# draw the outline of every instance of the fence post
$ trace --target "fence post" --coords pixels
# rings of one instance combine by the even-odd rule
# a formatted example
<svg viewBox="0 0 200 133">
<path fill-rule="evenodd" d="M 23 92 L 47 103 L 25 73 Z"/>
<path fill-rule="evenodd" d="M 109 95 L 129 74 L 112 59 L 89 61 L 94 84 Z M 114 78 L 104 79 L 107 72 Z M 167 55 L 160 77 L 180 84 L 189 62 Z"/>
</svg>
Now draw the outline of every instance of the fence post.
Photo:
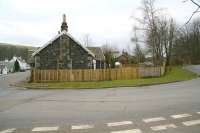
<svg viewBox="0 0 200 133">
<path fill-rule="evenodd" d="M 163 66 L 158 67 L 160 68 L 160 78 L 163 74 L 162 69 Z"/>
<path fill-rule="evenodd" d="M 136 78 L 140 78 L 139 67 L 137 65 L 136 70 Z"/>
<path fill-rule="evenodd" d="M 41 69 L 39 69 L 38 72 L 39 81 L 41 84 Z"/>
<path fill-rule="evenodd" d="M 112 80 L 112 70 L 113 69 L 109 68 L 109 72 L 110 80 Z"/>
<path fill-rule="evenodd" d="M 31 80 L 30 78 L 31 82 L 35 82 L 35 70 L 33 68 L 31 71 Z"/>
</svg>

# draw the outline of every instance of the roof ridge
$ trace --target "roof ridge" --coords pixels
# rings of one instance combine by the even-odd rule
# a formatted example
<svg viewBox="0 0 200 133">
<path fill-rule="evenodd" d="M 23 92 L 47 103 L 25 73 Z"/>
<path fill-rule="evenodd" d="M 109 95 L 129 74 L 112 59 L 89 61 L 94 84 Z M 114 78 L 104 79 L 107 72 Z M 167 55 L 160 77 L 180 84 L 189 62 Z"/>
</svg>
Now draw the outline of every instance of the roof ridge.
<svg viewBox="0 0 200 133">
<path fill-rule="evenodd" d="M 82 45 L 81 44 L 78 40 L 77 40 L 70 34 L 66 31 L 65 30 L 63 31 L 62 32 L 58 34 L 46 43 L 41 47 L 35 51 L 32 55 L 33 56 L 34 56 L 45 48 L 54 41 L 62 35 L 66 34 L 68 37 L 69 37 L 79 45 L 87 52 L 94 57 L 95 57 L 95 54 L 87 48 Z"/>
</svg>

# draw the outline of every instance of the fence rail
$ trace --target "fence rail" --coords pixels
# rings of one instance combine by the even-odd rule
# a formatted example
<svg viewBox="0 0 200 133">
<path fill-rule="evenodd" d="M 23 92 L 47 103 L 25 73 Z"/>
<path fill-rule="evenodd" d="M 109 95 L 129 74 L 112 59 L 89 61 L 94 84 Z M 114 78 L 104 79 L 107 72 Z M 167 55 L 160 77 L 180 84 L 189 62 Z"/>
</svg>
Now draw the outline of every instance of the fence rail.
<svg viewBox="0 0 200 133">
<path fill-rule="evenodd" d="M 45 70 L 33 69 L 31 72 L 31 78 L 32 82 L 40 82 L 59 81 L 96 81 L 115 80 L 121 80 L 134 79 L 142 77 L 156 76 L 160 76 L 164 75 L 165 68 L 163 67 L 149 67 L 145 68 L 139 67 L 123 67 L 125 68 L 107 69 L 95 69 L 97 70 L 89 69 L 83 69 L 77 70 L 79 69 L 73 70 L 66 69 L 56 70 Z"/>
</svg>

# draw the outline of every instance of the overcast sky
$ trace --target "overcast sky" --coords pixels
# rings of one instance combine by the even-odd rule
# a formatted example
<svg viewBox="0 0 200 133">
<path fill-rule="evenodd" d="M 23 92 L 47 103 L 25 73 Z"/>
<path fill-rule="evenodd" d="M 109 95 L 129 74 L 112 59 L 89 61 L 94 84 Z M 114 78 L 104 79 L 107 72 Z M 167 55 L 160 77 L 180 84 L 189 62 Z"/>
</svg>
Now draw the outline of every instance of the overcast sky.
<svg viewBox="0 0 200 133">
<path fill-rule="evenodd" d="M 131 44 L 130 39 L 132 35 L 132 28 L 135 20 L 130 17 L 133 16 L 140 16 L 140 12 L 137 8 L 141 6 L 141 0 L 0 0 L 0 42 L 22 44 L 36 46 L 41 46 L 57 34 L 60 29 L 61 24 L 62 20 L 62 14 L 65 13 L 67 18 L 67 21 L 69 29 L 69 33 L 77 39 L 77 40 L 82 41 L 85 34 L 89 34 L 95 46 L 100 46 L 106 42 L 110 43 L 122 49 Z M 156 7 L 165 9 L 168 14 L 175 18 L 177 23 L 182 24 L 186 22 L 196 7 L 190 3 L 183 3 L 182 0 L 156 0 Z"/>
</svg>

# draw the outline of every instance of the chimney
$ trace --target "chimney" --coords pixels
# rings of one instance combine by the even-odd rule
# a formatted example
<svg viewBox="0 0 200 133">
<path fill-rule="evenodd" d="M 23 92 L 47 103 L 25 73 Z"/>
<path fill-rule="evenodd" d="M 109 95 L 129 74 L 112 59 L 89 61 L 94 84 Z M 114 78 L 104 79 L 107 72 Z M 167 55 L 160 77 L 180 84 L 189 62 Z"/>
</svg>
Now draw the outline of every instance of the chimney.
<svg viewBox="0 0 200 133">
<path fill-rule="evenodd" d="M 65 30 L 66 31 L 68 31 L 68 26 L 66 20 L 66 16 L 67 15 L 63 14 L 63 21 L 61 27 L 61 32 Z"/>
</svg>

